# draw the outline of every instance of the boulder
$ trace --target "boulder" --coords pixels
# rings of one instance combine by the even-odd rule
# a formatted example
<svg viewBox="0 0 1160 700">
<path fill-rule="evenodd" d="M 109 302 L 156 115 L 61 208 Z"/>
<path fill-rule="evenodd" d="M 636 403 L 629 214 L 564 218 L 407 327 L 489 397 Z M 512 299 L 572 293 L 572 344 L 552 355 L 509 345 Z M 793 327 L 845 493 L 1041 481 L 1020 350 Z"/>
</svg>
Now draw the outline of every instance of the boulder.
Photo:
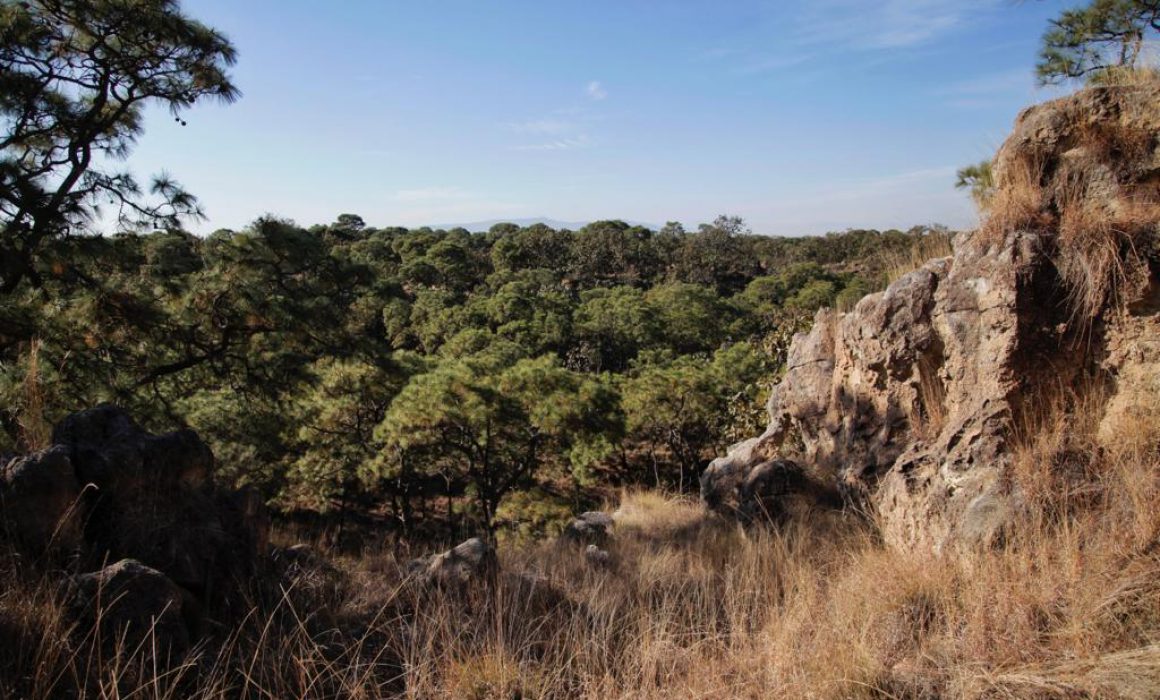
<svg viewBox="0 0 1160 700">
<path fill-rule="evenodd" d="M 58 446 L 32 454 L 10 460 L 0 471 L 0 525 L 5 533 L 23 549 L 35 554 L 75 550 L 82 542 L 82 516 L 81 489 L 75 477 L 73 467 L 66 450 Z"/>
<path fill-rule="evenodd" d="M 445 552 L 412 562 L 411 569 L 417 581 L 424 585 L 458 587 L 474 582 L 486 582 L 491 580 L 498 571 L 498 561 L 494 547 L 483 539 L 477 537 L 468 540 Z"/>
<path fill-rule="evenodd" d="M 67 456 L 80 483 L 92 485 L 86 516 L 86 536 L 92 558 L 132 558 L 156 569 L 204 601 L 219 601 L 232 596 L 238 580 L 249 574 L 266 547 L 268 526 L 262 501 L 252 493 L 227 493 L 212 487 L 213 456 L 208 446 L 190 429 L 155 435 L 146 432 L 124 411 L 112 405 L 104 405 L 70 415 L 57 425 L 53 435 L 54 449 Z"/>
<path fill-rule="evenodd" d="M 213 467 L 213 456 L 208 446 L 191 430 L 186 429 L 160 435 L 151 435 L 138 426 L 128 413 L 112 405 L 104 404 L 94 408 L 69 415 L 56 426 L 53 433 L 53 444 L 67 446 L 78 478 L 116 496 L 133 494 L 142 490 L 175 489 L 198 490 L 208 486 Z"/>
<path fill-rule="evenodd" d="M 836 488 L 808 474 L 797 462 L 783 459 L 770 459 L 753 448 L 761 448 L 760 442 L 750 441 L 748 445 L 743 444 L 725 457 L 714 460 L 701 476 L 701 497 L 706 506 L 717 513 L 735 518 L 745 524 L 762 523 L 778 523 L 792 513 L 802 513 L 817 507 L 835 508 L 842 504 Z"/>
<path fill-rule="evenodd" d="M 575 518 L 566 526 L 561 535 L 562 541 L 580 544 L 594 544 L 602 547 L 611 537 L 614 521 L 612 516 L 606 513 L 595 511 L 590 511 L 581 514 Z"/>
<path fill-rule="evenodd" d="M 180 587 L 160 572 L 133 559 L 124 559 L 98 571 L 78 576 L 75 581 L 74 613 L 84 622 L 83 629 L 93 629 L 103 644 L 115 647 L 123 641 L 125 648 L 132 650 L 143 644 L 176 653 L 189 649 L 191 634 L 187 621 L 186 596 Z"/>
</svg>

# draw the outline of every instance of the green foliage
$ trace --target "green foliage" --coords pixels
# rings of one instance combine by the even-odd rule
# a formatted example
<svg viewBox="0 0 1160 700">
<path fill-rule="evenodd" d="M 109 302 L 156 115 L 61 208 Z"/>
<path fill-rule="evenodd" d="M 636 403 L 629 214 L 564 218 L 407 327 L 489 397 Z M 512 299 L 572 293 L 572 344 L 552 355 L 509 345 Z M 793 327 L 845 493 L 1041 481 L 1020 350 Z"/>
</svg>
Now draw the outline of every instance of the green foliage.
<svg viewBox="0 0 1160 700">
<path fill-rule="evenodd" d="M 307 228 L 271 216 L 202 238 L 171 231 L 50 241 L 50 249 L 69 266 L 37 286 L 22 284 L 0 308 L 0 413 L 4 444 L 24 449 L 29 342 L 40 338 L 37 415 L 53 422 L 74 409 L 107 400 L 121 402 L 158 430 L 183 422 L 203 434 L 215 451 L 219 481 L 255 486 L 280 508 L 375 510 L 410 532 L 431 512 L 528 533 L 554 527 L 552 513 L 520 513 L 523 492 L 568 493 L 575 504 L 600 485 L 649 481 L 690 488 L 706 462 L 729 444 L 761 428 L 764 398 L 782 363 L 791 336 L 806 326 L 816 309 L 871 290 L 877 250 L 908 249 L 919 233 L 856 231 L 809 239 L 773 239 L 747 235 L 738 221 L 725 219 L 691 234 L 673 225 L 657 233 L 609 221 L 575 232 L 501 226 L 484 235 L 426 229 L 377 229 L 347 214 L 332 224 Z M 686 280 L 689 251 L 713 252 L 717 273 Z"/>
<path fill-rule="evenodd" d="M 539 541 L 549 537 L 557 537 L 578 511 L 574 501 L 539 487 L 535 487 L 524 491 L 513 492 L 503 500 L 497 511 L 496 517 L 502 540 L 527 541 Z"/>
<path fill-rule="evenodd" d="M 437 500 L 445 515 L 469 514 L 485 529 L 504 519 L 515 531 L 545 531 L 565 508 L 532 508 L 521 493 L 568 493 L 574 506 L 595 485 L 650 479 L 687 487 L 712 455 L 760 426 L 764 393 L 780 368 L 790 339 L 821 305 L 841 304 L 869 289 L 883 250 L 908 250 L 921 231 L 850 231 L 803 239 L 754 237 L 739 218 L 723 216 L 691 233 L 675 222 L 657 231 L 619 221 L 594 222 L 577 232 L 502 224 L 483 235 L 460 230 L 375 228 L 352 212 L 307 229 L 273 215 L 199 239 L 180 230 L 182 220 L 200 215 L 195 198 L 164 177 L 145 188 L 115 166 L 132 152 L 148 105 L 167 107 L 175 119 L 197 102 L 238 96 L 227 72 L 236 56 L 226 38 L 182 13 L 176 0 L 32 0 L 0 3 L 0 357 L 0 451 L 33 449 L 44 442 L 48 425 L 74 410 L 107 400 L 121 403 L 153 430 L 188 424 L 212 444 L 220 482 L 253 486 L 282 508 L 375 510 L 410 531 Z M 87 236 L 92 222 L 112 212 L 122 233 Z"/>
<path fill-rule="evenodd" d="M 653 354 L 641 360 L 622 384 L 621 390 L 627 430 L 632 439 L 647 450 L 655 481 L 680 488 L 694 482 L 703 465 L 702 458 L 708 452 L 721 453 L 732 434 L 754 430 L 753 413 L 744 411 L 740 415 L 730 403 L 737 400 L 749 405 L 760 405 L 757 395 L 759 380 L 771 371 L 761 354 L 748 344 L 737 344 L 721 348 L 713 356 Z M 667 468 L 668 463 L 676 466 L 675 472 Z"/>
<path fill-rule="evenodd" d="M 556 460 L 578 473 L 610 451 L 620 420 L 615 394 L 600 382 L 560 367 L 552 357 L 519 361 L 507 367 L 495 357 L 482 356 L 467 360 L 447 360 L 434 369 L 411 379 L 391 404 L 374 435 L 391 459 L 379 464 L 381 477 L 407 465 L 462 486 L 478 505 L 481 527 L 492 527 L 500 501 L 511 489 L 530 481 L 543 466 Z"/>
<path fill-rule="evenodd" d="M 975 164 L 969 165 L 959 169 L 956 173 L 955 188 L 960 189 L 966 189 L 977 206 L 985 209 L 990 202 L 994 189 L 994 182 L 992 170 L 992 164 L 990 160 L 985 160 Z"/>
<path fill-rule="evenodd" d="M 359 476 L 375 471 L 373 463 L 379 448 L 374 439 L 374 432 L 401 386 L 404 377 L 400 372 L 386 370 L 363 361 L 323 358 L 314 364 L 311 371 L 315 378 L 310 389 L 295 405 L 298 429 L 293 452 L 297 457 L 289 466 L 288 476 L 296 490 L 297 502 L 310 504 L 319 510 L 327 510 L 336 498 L 347 501 Z"/>
<path fill-rule="evenodd" d="M 641 349 L 651 347 L 660 335 L 659 320 L 653 309 L 646 301 L 644 292 L 634 287 L 619 286 L 585 291 L 580 295 L 581 301 L 574 314 L 575 334 L 588 354 L 586 366 L 595 370 L 622 371 Z"/>
<path fill-rule="evenodd" d="M 1088 5 L 1063 11 L 1058 18 L 1052 20 L 1043 38 L 1039 62 L 1035 70 L 1042 84 L 1054 84 L 1081 78 L 1096 78 L 1109 69 L 1136 67 L 1141 59 L 1141 53 L 1147 38 L 1160 30 L 1160 0 L 1092 0 Z"/>
<path fill-rule="evenodd" d="M 184 15 L 175 0 L 34 0 L 0 4 L 0 182 L 0 211 L 4 217 L 0 240 L 0 294 L 10 294 L 26 279 L 37 285 L 45 274 L 57 274 L 52 257 L 45 254 L 49 242 L 70 232 L 87 231 L 103 205 L 111 202 L 119 224 L 125 228 L 155 227 L 176 228 L 183 218 L 200 216 L 196 200 L 166 176 L 155 177 L 146 194 L 130 174 L 107 168 L 128 155 L 141 132 L 144 108 L 152 104 L 163 106 L 180 122 L 180 112 L 205 99 L 233 100 L 238 94 L 226 71 L 236 58 L 234 48 L 221 34 Z"/>
</svg>

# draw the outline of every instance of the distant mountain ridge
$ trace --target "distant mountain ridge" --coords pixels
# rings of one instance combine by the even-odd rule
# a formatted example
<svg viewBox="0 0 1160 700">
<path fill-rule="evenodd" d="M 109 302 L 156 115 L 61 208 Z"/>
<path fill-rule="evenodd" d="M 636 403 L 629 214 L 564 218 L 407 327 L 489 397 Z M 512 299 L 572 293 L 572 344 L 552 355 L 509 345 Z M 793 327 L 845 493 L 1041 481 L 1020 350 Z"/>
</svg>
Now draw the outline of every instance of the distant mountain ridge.
<svg viewBox="0 0 1160 700">
<path fill-rule="evenodd" d="M 440 224 L 432 227 L 434 228 L 450 230 L 456 228 L 462 228 L 472 232 L 486 232 L 494 225 L 502 223 L 510 223 L 522 227 L 526 227 L 538 224 L 543 224 L 557 230 L 561 229 L 578 230 L 594 221 L 607 219 L 594 219 L 587 221 L 566 221 L 558 220 L 547 217 L 514 218 L 513 219 L 501 218 L 465 223 Z M 648 222 L 626 221 L 629 225 L 646 227 L 655 230 L 661 227 Z"/>
</svg>

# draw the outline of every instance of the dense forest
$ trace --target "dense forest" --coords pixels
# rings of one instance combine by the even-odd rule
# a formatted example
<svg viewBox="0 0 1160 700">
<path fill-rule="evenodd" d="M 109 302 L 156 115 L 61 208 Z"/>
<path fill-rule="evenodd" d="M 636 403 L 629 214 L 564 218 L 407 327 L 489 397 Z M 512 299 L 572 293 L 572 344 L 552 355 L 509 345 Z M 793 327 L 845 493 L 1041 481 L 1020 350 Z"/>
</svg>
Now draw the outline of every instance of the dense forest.
<svg viewBox="0 0 1160 700">
<path fill-rule="evenodd" d="M 48 441 L 49 425 L 77 407 L 115 401 L 157 425 L 188 424 L 213 446 L 220 479 L 254 489 L 283 511 L 374 515 L 404 534 L 447 524 L 540 535 L 613 486 L 639 484 L 692 491 L 707 460 L 764 424 L 762 403 L 783 362 L 789 340 L 824 306 L 846 307 L 885 283 L 894 260 L 949 235 L 939 227 L 887 232 L 859 230 L 799 239 L 753 236 L 739 219 L 722 217 L 692 233 L 673 223 L 655 231 L 614 221 L 595 222 L 578 231 L 500 224 L 487 231 L 373 228 L 356 215 L 342 215 L 332 224 L 305 228 L 275 217 L 264 217 L 242 231 L 220 230 L 204 238 L 177 230 L 54 239 L 19 289 L 0 308 L 0 451 L 36 449 Z"/>
<path fill-rule="evenodd" d="M 550 3 L 349 3 L 280 8 L 277 23 L 253 3 L 188 3 L 246 36 L 246 89 L 274 106 L 285 140 L 266 141 L 262 107 L 215 126 L 197 106 L 240 99 L 232 72 L 240 54 L 226 34 L 186 13 L 180 0 L 0 0 L 0 698 L 211 699 L 899 698 L 1160 698 L 1160 175 L 1160 0 L 1094 0 L 1049 16 L 1042 5 L 885 0 L 861 3 Z M 793 232 L 784 204 L 824 207 L 825 220 L 894 227 L 896 219 L 840 215 L 865 194 L 878 212 L 927 203 L 923 182 L 951 173 L 934 144 L 973 136 L 1004 103 L 1015 128 L 992 158 L 959 169 L 956 184 L 978 205 L 977 229 L 848 230 L 797 238 L 760 235 L 734 215 L 703 224 L 496 224 L 488 230 L 379 227 L 354 214 L 304 227 L 344 209 L 414 224 L 541 210 L 573 218 L 660 211 L 692 223 L 737 206 L 759 230 Z M 1037 15 L 1047 18 L 1034 75 L 1040 84 L 1086 87 L 1029 108 L 997 99 L 1031 55 L 1016 33 Z M 172 121 L 160 160 L 192 172 L 217 218 L 168 174 L 138 181 L 135 146 L 159 113 Z M 496 193 L 531 183 L 560 208 L 501 201 L 434 173 L 495 178 Z M 414 159 L 360 152 L 381 179 L 354 168 L 339 131 L 361 148 L 409 140 Z M 505 137 L 485 145 L 471 129 L 424 130 L 455 111 Z M 552 157 L 554 165 L 513 177 L 499 153 Z M 303 173 L 350 191 L 349 201 L 303 185 Z M 607 200 L 572 183 L 633 184 Z M 597 133 L 604 109 L 638 125 Z M 486 55 L 503 58 L 488 74 L 463 71 Z M 214 185 L 245 207 L 223 213 Z M 811 176 L 840 182 L 809 198 Z M 692 61 L 678 60 L 707 40 L 721 41 Z M 927 209 L 915 220 L 950 219 L 951 210 Z M 769 32 L 784 25 L 782 61 Z M 709 149 L 691 160 L 677 140 Z M 473 80 L 493 105 L 461 90 Z M 954 131 L 923 128 L 946 117 Z"/>
</svg>

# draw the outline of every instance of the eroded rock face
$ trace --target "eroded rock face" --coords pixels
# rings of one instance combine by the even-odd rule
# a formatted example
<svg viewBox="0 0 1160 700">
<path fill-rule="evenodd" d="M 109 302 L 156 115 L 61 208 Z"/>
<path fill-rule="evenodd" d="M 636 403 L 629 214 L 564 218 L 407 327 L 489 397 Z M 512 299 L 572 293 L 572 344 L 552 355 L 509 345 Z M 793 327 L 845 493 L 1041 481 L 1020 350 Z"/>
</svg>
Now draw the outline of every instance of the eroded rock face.
<svg viewBox="0 0 1160 700">
<path fill-rule="evenodd" d="M 1100 365 L 1114 378 L 1113 390 L 1100 429 L 1100 439 L 1105 446 L 1114 449 L 1146 449 L 1160 444 L 1160 435 L 1155 434 L 1155 426 L 1160 425 L 1160 284 L 1154 284 L 1143 297 L 1109 328 L 1105 354 Z M 1122 444 L 1125 434 L 1133 437 L 1132 444 Z"/>
<path fill-rule="evenodd" d="M 1156 258 L 1136 265 L 1095 320 L 1079 318 L 1074 306 L 1074 290 L 1061 272 L 1070 242 L 1058 237 L 1065 210 L 1115 212 L 1142 198 L 1160 198 L 1160 87 L 1094 89 L 1024 111 L 995 162 L 999 189 L 1029 186 L 1030 222 L 1047 222 L 1045 226 L 991 230 L 958 236 L 953 257 L 931 261 L 894 282 L 883 292 L 864 297 L 850 313 L 818 312 L 811 332 L 794 337 L 785 374 L 767 403 L 771 421 L 763 435 L 740 444 L 710 466 L 702 480 L 704 497 L 709 506 L 744 508 L 746 485 L 760 483 L 778 456 L 790 456 L 811 480 L 841 489 L 848 498 L 873 505 L 888 541 L 895 546 L 941 549 L 955 542 L 995 540 L 1020 501 L 1003 478 L 1011 457 L 1008 442 L 1013 427 L 1048 387 L 1069 387 L 1100 364 L 1126 387 L 1110 404 L 1109 415 L 1126 413 L 1145 399 L 1140 392 L 1160 368 L 1155 297 Z M 1092 151 L 1116 147 L 1109 134 L 1128 133 L 1138 148 L 1130 155 Z M 1037 170 L 1030 184 L 1015 176 L 1030 163 Z"/>
</svg>

